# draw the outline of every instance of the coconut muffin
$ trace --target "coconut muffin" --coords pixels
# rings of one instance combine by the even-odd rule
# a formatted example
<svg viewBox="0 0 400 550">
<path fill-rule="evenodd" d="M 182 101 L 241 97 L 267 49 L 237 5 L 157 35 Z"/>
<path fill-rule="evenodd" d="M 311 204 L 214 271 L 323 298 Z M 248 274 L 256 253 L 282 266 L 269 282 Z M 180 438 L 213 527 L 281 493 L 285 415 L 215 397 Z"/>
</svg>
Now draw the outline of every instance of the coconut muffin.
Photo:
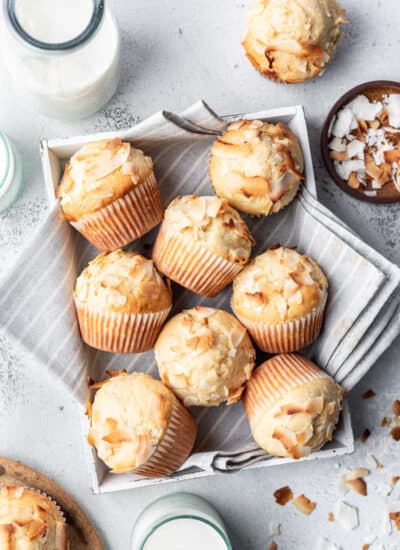
<svg viewBox="0 0 400 550">
<path fill-rule="evenodd" d="M 62 180 L 58 188 L 57 193 L 65 218 L 100 251 L 111 251 L 127 244 L 147 233 L 162 220 L 163 206 L 159 190 L 154 176 L 152 159 L 140 150 L 134 148 L 130 143 L 115 139 L 86 144 L 73 155 L 66 166 Z"/>
<path fill-rule="evenodd" d="M 255 68 L 264 75 L 272 79 L 289 83 L 297 83 L 313 78 L 324 70 L 332 58 L 342 38 L 342 30 L 341 25 L 348 22 L 344 11 L 336 0 L 258 0 L 249 14 L 242 42 L 248 58 Z"/>
<path fill-rule="evenodd" d="M 184 311 L 169 320 L 159 335 L 155 348 L 155 355 L 161 379 L 183 402 L 187 406 L 215 406 L 225 402 L 229 405 L 240 399 L 245 384 L 250 377 L 254 365 L 255 351 L 245 328 L 230 314 L 222 310 L 197 306 L 192 309 Z"/>
<path fill-rule="evenodd" d="M 211 149 L 210 172 L 210 178 L 217 195 L 226 199 L 229 204 L 241 212 L 256 216 L 261 215 L 268 215 L 279 211 L 293 200 L 299 188 L 300 183 L 303 177 L 304 167 L 303 153 L 296 137 L 287 126 L 281 123 L 273 124 L 257 120 L 238 120 L 229 125 L 226 133 L 215 141 Z"/>
<path fill-rule="evenodd" d="M 62 513 L 54 502 L 45 496 L 33 490 L 15 486 L 5 486 L 0 489 L 0 549 L 5 550 L 69 550 L 69 546 L 67 534 L 67 527 Z"/>
<path fill-rule="evenodd" d="M 88 435 L 88 442 L 96 448 L 99 458 L 115 473 L 133 472 L 148 477 L 156 477 L 170 475 L 182 465 L 192 450 L 196 435 L 196 423 L 191 414 L 163 383 L 144 373 L 122 373 L 105 381 L 97 391 L 92 404 L 88 409 L 90 428 Z"/>
<path fill-rule="evenodd" d="M 86 267 L 76 281 L 74 296 L 77 314 L 82 337 L 87 344 L 95 348 L 116 353 L 132 353 L 144 351 L 152 348 L 172 305 L 172 293 L 155 268 L 152 261 L 132 251 L 117 250 L 110 253 L 100 254 Z"/>
<path fill-rule="evenodd" d="M 154 246 L 152 257 L 157 268 L 169 278 L 196 293 L 208 296 L 214 296 L 230 283 L 248 261 L 254 241 L 246 225 L 236 210 L 230 207 L 227 201 L 218 197 L 189 195 L 177 198 L 170 203 L 165 212 L 165 216 Z"/>
<path fill-rule="evenodd" d="M 249 420 L 254 439 L 265 451 L 274 456 L 298 459 L 306 456 L 312 451 L 320 449 L 326 442 L 332 440 L 334 430 L 338 421 L 342 402 L 345 392 L 332 378 L 303 356 L 296 354 L 282 354 L 274 357 L 256 368 L 246 387 L 243 399 L 244 407 Z"/>
<path fill-rule="evenodd" d="M 257 346 L 264 351 L 275 353 L 296 351 L 310 344 L 320 332 L 327 298 L 328 281 L 318 264 L 306 255 L 302 255 L 295 250 L 278 245 L 255 257 L 235 279 L 233 284 L 232 307 L 233 311 L 249 332 Z"/>
</svg>

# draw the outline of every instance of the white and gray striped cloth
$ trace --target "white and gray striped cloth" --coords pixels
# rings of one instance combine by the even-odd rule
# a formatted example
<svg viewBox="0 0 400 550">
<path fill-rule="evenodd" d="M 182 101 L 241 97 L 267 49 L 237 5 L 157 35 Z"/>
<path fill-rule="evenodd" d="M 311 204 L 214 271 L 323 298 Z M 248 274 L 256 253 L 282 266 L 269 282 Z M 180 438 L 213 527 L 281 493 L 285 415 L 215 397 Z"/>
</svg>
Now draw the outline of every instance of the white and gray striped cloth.
<svg viewBox="0 0 400 550">
<path fill-rule="evenodd" d="M 330 282 L 329 298 L 323 332 L 307 354 L 347 389 L 351 389 L 368 370 L 400 332 L 400 270 L 354 234 L 313 196 L 306 185 L 294 202 L 280 213 L 266 218 L 246 219 L 257 244 L 253 254 L 261 253 L 269 244 L 296 245 L 300 251 L 308 254 L 322 266 Z M 106 369 L 124 368 L 157 373 L 153 352 L 133 355 L 114 355 L 90 349 L 82 343 L 75 315 L 72 295 L 76 277 L 96 252 L 60 215 L 55 203 L 46 220 L 0 284 L 0 326 L 30 352 L 33 359 L 63 382 L 81 404 L 87 400 L 87 377 L 102 379 Z M 154 158 L 156 175 L 166 204 L 177 195 L 190 193 L 209 194 L 213 192 L 208 180 L 208 160 L 210 147 L 215 136 L 182 128 L 159 113 L 130 130 L 117 133 L 144 150 Z M 214 464 L 219 452 L 221 459 L 216 469 L 235 469 L 248 460 L 253 463 L 260 453 L 236 457 L 239 449 L 252 449 L 250 432 L 240 403 L 233 406 L 198 410 L 199 435 L 196 446 L 199 458 L 207 456 L 208 464 Z M 201 297 L 174 285 L 174 312 L 199 304 L 229 309 L 230 287 L 213 299 Z M 208 130 L 221 130 L 226 123 L 215 115 L 202 101 L 181 115 L 186 119 Z M 59 174 L 63 163 L 79 147 L 71 140 L 58 140 L 51 153 L 54 174 Z M 155 235 L 153 231 L 131 246 L 149 256 Z M 93 136 L 78 139 L 77 143 L 93 140 Z"/>
</svg>

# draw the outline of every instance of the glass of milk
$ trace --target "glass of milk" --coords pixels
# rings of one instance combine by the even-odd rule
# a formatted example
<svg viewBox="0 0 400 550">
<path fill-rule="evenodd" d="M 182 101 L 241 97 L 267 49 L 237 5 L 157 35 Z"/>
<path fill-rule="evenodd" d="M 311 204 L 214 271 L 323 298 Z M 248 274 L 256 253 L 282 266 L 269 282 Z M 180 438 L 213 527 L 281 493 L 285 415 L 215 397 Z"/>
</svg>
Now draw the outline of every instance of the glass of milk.
<svg viewBox="0 0 400 550">
<path fill-rule="evenodd" d="M 16 90 L 24 92 L 25 100 L 36 110 L 53 117 L 65 119 L 74 119 L 86 117 L 95 112 L 109 100 L 115 92 L 118 84 L 120 51 L 120 40 L 118 28 L 115 21 L 103 0 L 6 0 L 4 4 L 4 25 L 0 25 L 5 29 L 0 32 L 0 45 L 6 66 L 16 85 Z"/>
<path fill-rule="evenodd" d="M 131 550 L 189 550 L 233 550 L 231 545 L 225 527 L 221 518 L 214 508 L 205 500 L 197 496 L 187 493 L 176 493 L 168 495 L 157 500 L 148 506 L 139 517 L 134 527 Z"/>
</svg>

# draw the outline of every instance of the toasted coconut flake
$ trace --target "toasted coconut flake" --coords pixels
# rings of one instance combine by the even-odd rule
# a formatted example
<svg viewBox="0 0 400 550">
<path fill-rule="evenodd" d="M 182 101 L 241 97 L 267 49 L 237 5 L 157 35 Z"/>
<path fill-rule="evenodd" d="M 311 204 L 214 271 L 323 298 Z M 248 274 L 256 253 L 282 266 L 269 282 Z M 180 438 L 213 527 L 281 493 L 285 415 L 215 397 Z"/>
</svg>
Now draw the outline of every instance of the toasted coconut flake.
<svg viewBox="0 0 400 550">
<path fill-rule="evenodd" d="M 400 441 L 400 426 L 394 426 L 391 431 L 391 436 L 396 442 Z"/>
<path fill-rule="evenodd" d="M 369 389 L 367 391 L 362 394 L 362 398 L 365 399 L 369 399 L 376 396 L 375 390 Z"/>
<path fill-rule="evenodd" d="M 395 163 L 400 162 L 400 148 L 397 148 L 384 152 L 384 158 L 387 163 Z"/>
<path fill-rule="evenodd" d="M 272 436 L 273 439 L 276 439 L 281 442 L 285 449 L 289 451 L 291 449 L 296 446 L 297 442 L 296 435 L 293 431 L 285 428 L 276 428 L 273 433 Z"/>
<path fill-rule="evenodd" d="M 304 494 L 301 494 L 292 501 L 293 505 L 301 512 L 306 515 L 310 515 L 314 510 L 316 506 L 316 503 L 307 498 Z"/>
<path fill-rule="evenodd" d="M 98 389 L 108 382 L 108 379 L 106 379 L 92 384 L 90 387 L 93 391 L 94 390 Z"/>
<path fill-rule="evenodd" d="M 361 184 L 357 176 L 357 174 L 356 172 L 352 172 L 347 182 L 350 188 L 357 189 L 359 188 Z"/>
<path fill-rule="evenodd" d="M 367 496 L 367 485 L 364 479 L 360 478 L 355 478 L 357 479 L 349 479 L 345 481 L 346 485 L 353 491 L 363 496 Z"/>
<path fill-rule="evenodd" d="M 269 546 L 268 549 L 269 550 L 278 550 L 278 547 L 275 541 L 272 541 Z"/>
<path fill-rule="evenodd" d="M 309 273 L 305 271 L 301 271 L 303 272 L 293 272 L 289 274 L 290 276 L 296 284 L 301 285 L 309 286 L 314 284 L 314 280 L 313 279 Z"/>
<path fill-rule="evenodd" d="M 400 512 L 391 512 L 389 513 L 390 521 L 391 519 L 394 523 L 397 530 L 400 531 Z"/>
<path fill-rule="evenodd" d="M 395 400 L 392 405 L 392 412 L 393 416 L 398 417 L 400 417 L 400 400 Z"/>
<path fill-rule="evenodd" d="M 397 483 L 400 479 L 400 476 L 392 476 L 391 481 L 391 483 L 393 486 L 397 484 Z"/>
<path fill-rule="evenodd" d="M 370 430 L 367 427 L 362 434 L 360 438 L 361 443 L 365 443 L 370 436 L 371 434 Z"/>
<path fill-rule="evenodd" d="M 331 512 L 329 512 L 328 515 L 328 520 L 329 522 L 333 522 L 334 520 L 334 514 Z"/>
<path fill-rule="evenodd" d="M 273 494 L 276 503 L 282 506 L 286 505 L 287 503 L 293 499 L 293 493 L 289 486 L 285 486 L 276 490 Z"/>
</svg>

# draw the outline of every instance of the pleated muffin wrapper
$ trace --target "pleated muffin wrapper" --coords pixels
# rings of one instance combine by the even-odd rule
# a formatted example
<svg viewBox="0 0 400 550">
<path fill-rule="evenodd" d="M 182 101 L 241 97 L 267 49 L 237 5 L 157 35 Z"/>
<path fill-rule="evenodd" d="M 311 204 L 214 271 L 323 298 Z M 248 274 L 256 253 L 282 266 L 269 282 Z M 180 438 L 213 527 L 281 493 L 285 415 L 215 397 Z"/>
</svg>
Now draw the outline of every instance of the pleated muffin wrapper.
<svg viewBox="0 0 400 550">
<path fill-rule="evenodd" d="M 186 407 L 173 395 L 172 409 L 166 430 L 155 450 L 146 463 L 145 463 L 136 468 L 133 473 L 147 477 L 162 477 L 170 475 L 180 468 L 186 460 L 192 451 L 195 441 L 197 433 L 197 427 L 195 419 Z"/>
<path fill-rule="evenodd" d="M 159 232 L 153 249 L 152 258 L 159 271 L 182 286 L 198 294 L 210 297 L 214 297 L 233 281 L 234 277 L 242 270 L 243 266 L 229 261 L 222 257 L 212 252 L 200 243 L 183 237 L 168 228 L 168 224 L 163 222 Z"/>
<path fill-rule="evenodd" d="M 59 517 L 57 521 L 56 540 L 56 550 L 72 550 L 69 543 L 68 536 L 68 528 L 65 516 L 63 511 L 55 500 L 45 492 L 35 488 L 26 486 L 15 486 L 17 489 L 31 491 L 47 499 L 53 506 L 57 510 Z"/>
<path fill-rule="evenodd" d="M 100 350 L 115 353 L 137 353 L 147 351 L 153 348 L 162 327 L 167 318 L 172 306 L 159 312 L 143 313 L 128 313 L 103 311 L 83 304 L 75 297 L 75 305 L 82 338 L 87 345 Z"/>
<path fill-rule="evenodd" d="M 324 379 L 328 379 L 333 381 L 332 377 L 320 369 L 313 363 L 301 354 L 282 354 L 269 359 L 257 368 L 247 385 L 245 391 L 243 398 L 243 404 L 250 423 L 264 410 L 270 408 L 279 400 L 285 397 L 287 393 L 302 385 L 315 380 Z"/>
<path fill-rule="evenodd" d="M 128 193 L 108 205 L 93 213 L 84 216 L 78 220 L 69 222 L 78 231 L 101 252 L 107 252 L 115 250 L 141 237 L 160 223 L 163 217 L 164 208 L 160 192 L 153 171 L 148 178 L 136 186 Z"/>
<path fill-rule="evenodd" d="M 282 323 L 270 324 L 263 322 L 252 321 L 241 315 L 235 314 L 241 322 L 247 329 L 256 345 L 263 351 L 271 353 L 285 353 L 294 352 L 304 348 L 313 342 L 320 333 L 323 321 L 325 308 L 327 300 L 327 293 L 326 291 L 319 306 L 300 318 L 283 322 Z"/>
</svg>

